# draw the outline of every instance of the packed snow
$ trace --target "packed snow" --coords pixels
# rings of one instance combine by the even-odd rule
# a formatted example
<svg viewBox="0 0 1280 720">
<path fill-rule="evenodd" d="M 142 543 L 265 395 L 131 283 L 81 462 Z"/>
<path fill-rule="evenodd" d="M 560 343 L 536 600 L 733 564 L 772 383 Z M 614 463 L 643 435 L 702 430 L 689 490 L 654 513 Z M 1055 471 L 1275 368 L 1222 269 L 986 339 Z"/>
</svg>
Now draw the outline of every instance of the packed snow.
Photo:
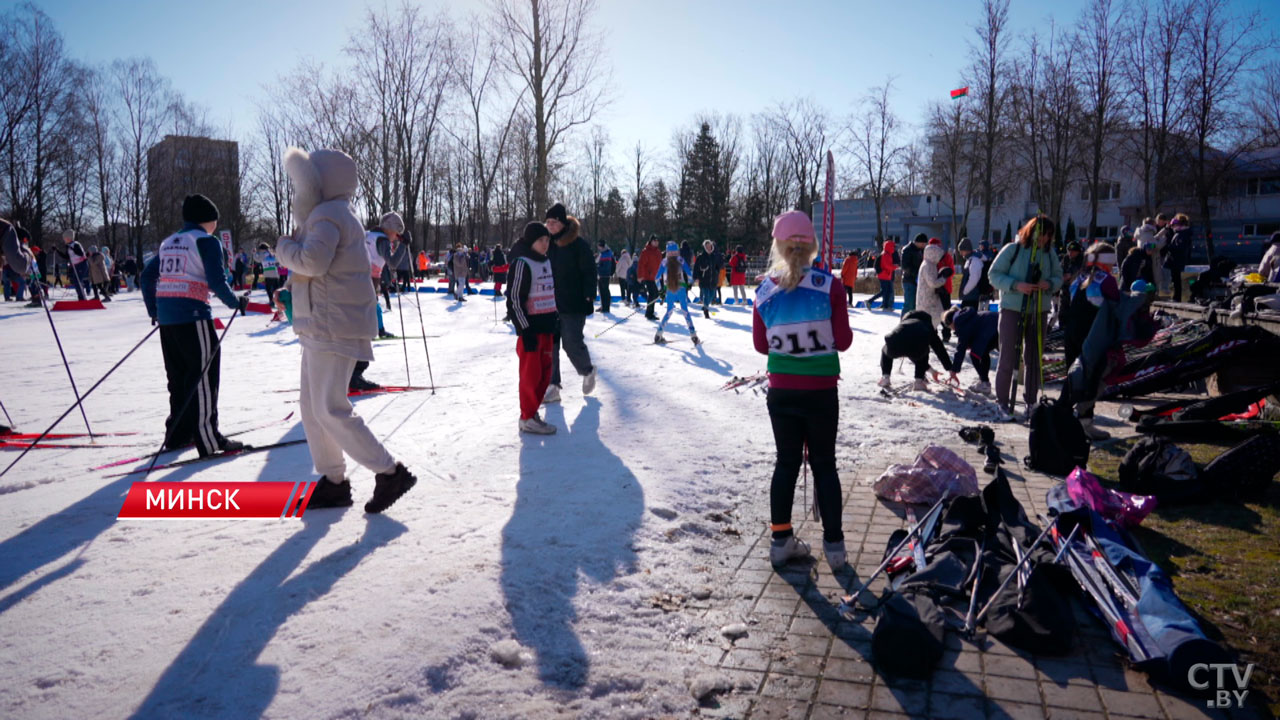
<svg viewBox="0 0 1280 720">
<path fill-rule="evenodd" d="M 544 407 L 544 418 L 561 431 L 547 437 L 519 435 L 515 335 L 490 296 L 473 296 L 464 305 L 431 293 L 394 298 L 386 328 L 398 334 L 429 335 L 430 370 L 422 339 L 375 343 L 376 360 L 365 377 L 386 384 L 440 385 L 438 390 L 357 399 L 358 412 L 420 482 L 383 516 L 359 510 L 372 491 L 372 472 L 350 468 L 356 507 L 308 512 L 302 520 L 116 520 L 125 492 L 140 476 L 110 478 L 90 467 L 155 450 L 168 408 L 160 341 L 154 336 L 85 402 L 95 432 L 140 431 L 141 435 L 102 437 L 102 448 L 32 451 L 0 483 L 0 717 L 494 717 L 687 715 L 703 697 L 730 687 L 705 658 L 745 621 L 722 589 L 742 551 L 730 549 L 766 527 L 773 444 L 762 390 L 723 391 L 726 380 L 762 372 L 766 360 L 752 349 L 750 308 L 719 306 L 711 321 L 694 314 L 702 346 L 692 346 L 677 313 L 667 327 L 668 346 L 653 345 L 654 324 L 616 302 L 612 317 L 596 314 L 588 320 L 588 344 L 600 376 L 595 392 L 586 398 L 566 357 L 564 403 Z M 884 400 L 877 389 L 881 336 L 897 322 L 896 314 L 853 309 L 854 345 L 842 358 L 839 467 L 860 470 L 859 492 L 868 492 L 888 449 L 915 448 L 995 412 L 992 404 L 939 390 Z M 219 412 L 223 433 L 293 417 L 238 438 L 257 444 L 303 437 L 296 413 L 300 350 L 290 327 L 253 314 L 235 319 L 225 339 Z M 0 308 L 4 371 L 0 397 L 22 431 L 40 432 L 74 401 L 46 314 L 10 303 Z M 105 310 L 53 313 L 78 387 L 84 392 L 151 329 L 139 294 L 120 294 Z M 315 477 L 305 444 L 152 473 L 150 480 L 289 480 Z M 690 596 L 713 608 L 705 614 L 677 609 Z M 59 424 L 60 432 L 84 431 L 78 412 Z M 894 381 L 909 382 L 910 364 Z M 964 385 L 977 378 L 966 366 Z"/>
</svg>

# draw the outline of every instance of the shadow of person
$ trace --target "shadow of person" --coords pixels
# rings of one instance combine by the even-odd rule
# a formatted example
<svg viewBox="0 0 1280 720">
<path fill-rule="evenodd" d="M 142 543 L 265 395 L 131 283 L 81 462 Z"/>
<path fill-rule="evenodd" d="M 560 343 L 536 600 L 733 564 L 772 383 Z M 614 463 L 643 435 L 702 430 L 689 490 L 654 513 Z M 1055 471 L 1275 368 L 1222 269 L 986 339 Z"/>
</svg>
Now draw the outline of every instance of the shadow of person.
<svg viewBox="0 0 1280 720">
<path fill-rule="evenodd" d="M 131 717 L 136 718 L 180 717 L 193 715 L 249 718 L 261 716 L 279 690 L 279 667 L 254 662 L 286 620 L 314 599 L 322 596 L 366 557 L 404 533 L 407 527 L 382 515 L 370 515 L 364 534 L 357 543 L 342 547 L 310 564 L 302 573 L 292 574 L 343 513 L 325 511 L 304 514 L 303 527 L 288 538 L 231 591 L 169 666 Z"/>
<path fill-rule="evenodd" d="M 541 682 L 566 689 L 583 688 L 589 672 L 589 658 L 573 628 L 576 615 L 573 601 L 578 589 L 579 573 L 598 584 L 635 571 L 636 559 L 631 540 L 642 519 L 644 495 L 636 476 L 598 438 L 601 403 L 591 396 L 571 427 L 552 437 L 523 435 L 517 496 L 511 518 L 503 530 L 501 585 L 518 643 L 536 650 Z"/>
</svg>

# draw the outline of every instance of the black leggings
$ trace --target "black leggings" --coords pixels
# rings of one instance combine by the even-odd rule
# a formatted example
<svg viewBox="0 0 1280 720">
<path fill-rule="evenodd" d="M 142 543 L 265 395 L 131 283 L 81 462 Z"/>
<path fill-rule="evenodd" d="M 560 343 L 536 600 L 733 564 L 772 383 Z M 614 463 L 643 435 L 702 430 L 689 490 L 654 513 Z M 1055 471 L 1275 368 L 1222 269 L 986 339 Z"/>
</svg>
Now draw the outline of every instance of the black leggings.
<svg viewBox="0 0 1280 720">
<path fill-rule="evenodd" d="M 924 379 L 929 366 L 928 359 L 928 350 L 914 357 L 907 356 L 914 365 L 915 375 L 915 379 Z M 891 375 L 892 367 L 892 361 L 902 356 L 891 354 L 887 345 L 882 349 L 881 364 L 882 375 L 887 376 Z"/>
<path fill-rule="evenodd" d="M 801 469 L 806 443 L 823 527 L 824 542 L 838 542 L 843 540 L 841 490 L 836 465 L 835 449 L 838 421 L 838 398 L 836 388 L 817 390 L 802 390 L 769 388 L 767 404 L 777 449 L 777 457 L 771 485 L 771 523 L 775 528 L 773 538 L 784 538 L 793 534 L 790 524 L 796 484 Z"/>
</svg>

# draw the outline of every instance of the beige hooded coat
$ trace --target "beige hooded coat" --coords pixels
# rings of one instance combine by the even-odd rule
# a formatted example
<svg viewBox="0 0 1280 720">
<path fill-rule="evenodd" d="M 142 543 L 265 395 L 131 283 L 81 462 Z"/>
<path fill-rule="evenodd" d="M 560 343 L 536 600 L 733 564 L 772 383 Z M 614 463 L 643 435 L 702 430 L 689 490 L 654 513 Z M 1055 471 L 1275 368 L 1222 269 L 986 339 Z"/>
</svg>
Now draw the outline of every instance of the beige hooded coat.
<svg viewBox="0 0 1280 720">
<path fill-rule="evenodd" d="M 945 286 L 945 279 L 939 276 L 938 264 L 942 257 L 943 250 L 941 245 L 927 245 L 924 250 L 917 282 L 917 288 L 916 309 L 926 312 L 930 315 L 935 326 L 940 323 L 945 309 L 938 295 L 937 290 Z"/>
<path fill-rule="evenodd" d="M 365 361 L 373 361 L 371 340 L 377 334 L 376 295 L 369 280 L 371 268 L 365 243 L 365 231 L 351 209 L 350 201 L 357 188 L 357 168 L 353 159 L 341 151 L 319 150 L 309 154 L 297 148 L 290 148 L 285 155 L 286 169 L 296 189 L 292 211 L 295 228 L 293 235 L 279 238 L 276 253 L 279 263 L 290 270 L 294 329 L 304 347 Z"/>
</svg>

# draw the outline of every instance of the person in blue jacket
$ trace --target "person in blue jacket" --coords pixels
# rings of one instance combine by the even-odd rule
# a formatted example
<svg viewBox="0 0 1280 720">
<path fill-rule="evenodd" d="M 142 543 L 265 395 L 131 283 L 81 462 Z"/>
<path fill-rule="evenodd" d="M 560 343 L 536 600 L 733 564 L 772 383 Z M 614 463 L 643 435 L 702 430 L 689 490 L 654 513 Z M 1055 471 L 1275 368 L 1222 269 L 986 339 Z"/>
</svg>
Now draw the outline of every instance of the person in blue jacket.
<svg viewBox="0 0 1280 720">
<path fill-rule="evenodd" d="M 680 256 L 680 248 L 673 242 L 668 242 L 666 256 L 659 268 L 655 282 L 660 286 L 665 282 L 666 286 L 666 299 L 667 310 L 659 325 L 654 341 L 655 343 L 662 344 L 666 342 L 663 336 L 663 329 L 670 318 L 678 302 L 690 332 L 692 342 L 697 346 L 699 342 L 688 308 L 688 292 L 693 276 L 689 263 Z"/>
<path fill-rule="evenodd" d="M 611 295 L 610 281 L 617 269 L 617 264 L 612 252 L 603 240 L 598 240 L 597 247 L 596 265 L 597 269 L 597 287 L 600 297 L 601 307 L 599 311 L 604 314 L 610 313 Z"/>
<path fill-rule="evenodd" d="M 168 383 L 170 411 L 166 424 L 165 448 L 175 448 L 194 443 L 201 456 L 244 449 L 244 443 L 226 438 L 219 432 L 217 407 L 220 381 L 220 350 L 209 301 L 212 293 L 228 307 L 244 312 L 249 296 L 236 296 L 228 284 L 225 272 L 226 263 L 221 242 L 214 235 L 219 215 L 216 207 L 205 195 L 187 195 L 182 204 L 183 228 L 162 241 L 156 254 L 145 266 L 141 279 L 145 307 L 154 324 L 158 324 Z"/>
<path fill-rule="evenodd" d="M 959 384 L 958 374 L 963 365 L 966 352 L 979 376 L 979 381 L 968 388 L 971 392 L 987 395 L 992 394 L 989 375 L 991 367 L 991 354 L 998 346 L 998 314 L 964 306 L 948 309 L 943 316 L 943 324 L 949 328 L 956 341 L 956 350 L 953 356 L 950 379 L 955 384 Z"/>
</svg>

